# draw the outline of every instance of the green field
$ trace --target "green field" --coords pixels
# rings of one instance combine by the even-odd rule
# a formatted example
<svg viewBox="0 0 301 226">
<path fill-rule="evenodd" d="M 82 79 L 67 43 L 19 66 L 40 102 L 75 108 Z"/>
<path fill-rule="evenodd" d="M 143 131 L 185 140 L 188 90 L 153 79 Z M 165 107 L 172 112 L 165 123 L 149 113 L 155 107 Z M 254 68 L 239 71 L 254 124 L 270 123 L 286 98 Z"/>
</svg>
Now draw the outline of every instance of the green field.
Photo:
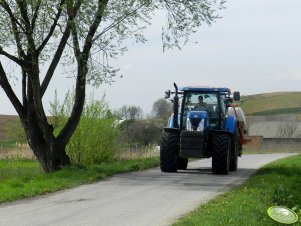
<svg viewBox="0 0 301 226">
<path fill-rule="evenodd" d="M 281 225 L 269 218 L 266 211 L 270 207 L 276 205 L 285 206 L 289 208 L 294 208 L 298 215 L 301 216 L 301 178 L 300 174 L 301 170 L 301 155 L 279 160 L 262 168 L 248 181 L 202 206 L 179 220 L 174 226 L 204 226 L 221 225 L 242 226 L 246 225 L 255 226 L 268 226 Z M 297 223 L 293 224 L 294 226 L 301 225 L 300 218 Z"/>
<path fill-rule="evenodd" d="M 284 92 L 282 93 L 271 93 L 254 95 L 246 96 L 242 96 L 243 103 L 241 107 L 246 115 L 260 116 L 273 115 L 290 115 L 292 114 L 297 115 L 301 115 L 301 92 Z"/>
</svg>

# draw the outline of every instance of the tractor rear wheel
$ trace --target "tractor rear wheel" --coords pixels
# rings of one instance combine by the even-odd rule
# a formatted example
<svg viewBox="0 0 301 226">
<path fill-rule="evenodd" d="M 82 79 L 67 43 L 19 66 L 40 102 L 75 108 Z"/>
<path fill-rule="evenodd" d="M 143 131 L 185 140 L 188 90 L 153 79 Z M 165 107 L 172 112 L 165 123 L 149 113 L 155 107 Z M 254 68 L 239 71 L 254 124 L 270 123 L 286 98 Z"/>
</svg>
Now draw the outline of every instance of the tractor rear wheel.
<svg viewBox="0 0 301 226">
<path fill-rule="evenodd" d="M 215 174 L 227 175 L 229 171 L 230 161 L 230 155 L 231 141 L 229 136 L 225 134 L 215 134 L 212 138 L 212 172 Z"/>
<path fill-rule="evenodd" d="M 239 152 L 238 148 L 239 142 L 238 130 L 237 129 L 235 135 L 232 136 L 231 141 L 231 150 L 230 161 L 230 165 L 229 170 L 231 171 L 235 171 L 237 170 L 238 162 L 238 158 Z"/>
<path fill-rule="evenodd" d="M 177 169 L 184 170 L 188 169 L 187 168 L 188 162 L 188 158 L 183 158 L 179 156 L 177 158 Z"/>
<path fill-rule="evenodd" d="M 179 145 L 179 135 L 177 131 L 164 131 L 162 134 L 160 148 L 160 167 L 162 172 L 177 172 L 178 166 L 177 162 Z"/>
</svg>

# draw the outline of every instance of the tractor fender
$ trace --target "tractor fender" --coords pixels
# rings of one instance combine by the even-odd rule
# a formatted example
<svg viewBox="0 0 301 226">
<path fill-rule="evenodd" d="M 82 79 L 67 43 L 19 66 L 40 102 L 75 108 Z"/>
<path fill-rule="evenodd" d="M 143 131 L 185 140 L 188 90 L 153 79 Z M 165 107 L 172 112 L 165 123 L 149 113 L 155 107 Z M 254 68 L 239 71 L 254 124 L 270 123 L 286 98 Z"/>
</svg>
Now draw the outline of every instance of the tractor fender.
<svg viewBox="0 0 301 226">
<path fill-rule="evenodd" d="M 174 127 L 173 124 L 173 115 L 171 115 L 168 120 L 167 127 L 168 128 L 173 128 Z"/>
<path fill-rule="evenodd" d="M 174 115 L 172 114 L 169 118 L 168 120 L 167 127 L 170 128 L 175 128 L 174 125 Z M 180 124 L 180 119 L 179 121 L 180 116 L 179 118 L 178 116 L 178 124 Z"/>
<path fill-rule="evenodd" d="M 181 131 L 177 128 L 164 127 L 164 129 L 163 127 L 164 132 L 168 132 L 175 133 L 179 135 Z"/>
<path fill-rule="evenodd" d="M 232 115 L 228 115 L 228 117 L 226 117 L 225 126 L 224 130 L 225 128 L 225 130 L 230 132 L 231 135 L 234 135 L 236 131 L 237 125 L 237 121 L 236 117 Z"/>
</svg>

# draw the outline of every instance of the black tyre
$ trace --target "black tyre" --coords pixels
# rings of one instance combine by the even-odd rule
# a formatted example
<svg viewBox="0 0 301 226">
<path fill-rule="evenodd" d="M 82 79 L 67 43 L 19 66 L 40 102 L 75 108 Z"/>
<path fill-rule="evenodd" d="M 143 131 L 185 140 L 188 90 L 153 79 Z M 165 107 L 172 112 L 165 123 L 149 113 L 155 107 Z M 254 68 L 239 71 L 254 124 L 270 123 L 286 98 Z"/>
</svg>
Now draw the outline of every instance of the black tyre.
<svg viewBox="0 0 301 226">
<path fill-rule="evenodd" d="M 215 174 L 227 175 L 229 171 L 230 161 L 230 155 L 231 141 L 229 136 L 225 134 L 214 134 L 212 138 L 212 172 Z"/>
<path fill-rule="evenodd" d="M 177 159 L 177 169 L 184 170 L 188 169 L 187 168 L 188 162 L 188 158 L 183 158 L 178 156 Z"/>
<path fill-rule="evenodd" d="M 239 140 L 238 129 L 235 134 L 235 135 L 232 136 L 231 141 L 231 148 L 230 161 L 230 165 L 229 170 L 232 171 L 236 171 L 237 169 L 238 164 L 239 146 Z"/>
<path fill-rule="evenodd" d="M 160 167 L 162 172 L 177 172 L 178 167 L 177 158 L 178 160 L 179 140 L 179 135 L 177 132 L 171 131 L 164 131 L 162 134 L 161 140 L 160 151 Z"/>
</svg>

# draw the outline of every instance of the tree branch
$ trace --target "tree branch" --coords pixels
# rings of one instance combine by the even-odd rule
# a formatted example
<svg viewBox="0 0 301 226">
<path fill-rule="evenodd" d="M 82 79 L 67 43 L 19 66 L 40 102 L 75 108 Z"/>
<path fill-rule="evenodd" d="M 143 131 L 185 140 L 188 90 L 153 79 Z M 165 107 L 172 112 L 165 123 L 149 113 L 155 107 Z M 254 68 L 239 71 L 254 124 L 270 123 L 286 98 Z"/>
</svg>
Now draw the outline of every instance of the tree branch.
<svg viewBox="0 0 301 226">
<path fill-rule="evenodd" d="M 70 28 L 71 27 L 67 26 L 64 32 L 60 42 L 57 49 L 55 53 L 52 61 L 47 71 L 44 79 L 41 85 L 41 96 L 43 97 L 50 82 L 53 76 L 55 70 L 59 62 L 66 45 L 70 35 Z"/>
<path fill-rule="evenodd" d="M 21 60 L 18 58 L 8 53 L 1 48 L 3 47 L 0 47 L 0 55 L 6 56 L 7 58 L 13 61 L 22 67 L 26 66 L 25 65 L 25 62 L 22 60 Z"/>
<path fill-rule="evenodd" d="M 24 33 L 26 30 L 22 25 L 16 18 L 14 15 L 14 14 L 9 6 L 6 1 L 0 1 L 0 5 L 4 8 L 7 13 L 8 13 L 12 23 L 14 25 L 17 27 L 16 25 L 18 25 Z"/>
<path fill-rule="evenodd" d="M 81 54 L 79 43 L 79 41 L 76 27 L 74 24 L 72 27 L 72 37 L 74 49 L 74 51 L 77 61 L 79 61 L 79 58 Z"/>
<path fill-rule="evenodd" d="M 106 32 L 115 27 L 121 23 L 123 21 L 129 16 L 135 13 L 141 8 L 143 7 L 143 4 L 141 4 L 140 7 L 138 7 L 130 12 L 127 13 L 123 15 L 118 18 L 112 23 L 104 29 L 98 34 L 93 38 L 93 42 L 99 38 L 106 33 Z"/>
<path fill-rule="evenodd" d="M 42 83 L 41 88 L 41 96 L 43 97 L 50 82 L 53 76 L 55 70 L 59 62 L 66 45 L 70 35 L 72 24 L 72 20 L 74 20 L 74 16 L 76 16 L 79 9 L 82 3 L 82 1 L 80 0 L 79 1 L 78 0 L 73 8 L 74 14 L 74 15 L 68 17 L 67 25 L 64 32 L 62 37 L 55 54 L 51 63 L 48 69 L 45 77 Z"/>
<path fill-rule="evenodd" d="M 25 70 L 23 68 L 22 70 L 22 95 L 24 110 L 27 111 L 27 94 L 26 90 L 27 86 L 26 88 L 27 84 L 27 75 Z"/>
<path fill-rule="evenodd" d="M 39 11 L 41 4 L 42 0 L 38 0 L 37 2 L 37 6 L 36 7 L 31 21 L 32 27 L 33 31 L 34 30 L 36 21 L 38 17 Z"/>
<path fill-rule="evenodd" d="M 22 48 L 21 39 L 19 35 L 18 26 L 20 27 L 23 32 L 25 32 L 25 30 L 21 24 L 15 17 L 9 6 L 5 1 L 1 1 L 0 3 L 7 13 L 8 13 L 12 24 L 13 32 L 15 39 L 18 51 L 19 57 L 21 57 L 23 60 L 25 57 L 25 53 L 23 49 Z"/>
<path fill-rule="evenodd" d="M 64 6 L 65 0 L 61 0 L 60 4 L 59 4 L 57 13 L 54 19 L 53 24 L 52 24 L 49 32 L 45 39 L 43 40 L 42 44 L 38 47 L 37 51 L 40 53 L 44 48 L 53 34 L 54 31 L 58 23 L 59 18 L 60 18 L 63 7 L 62 9 L 63 4 Z"/>
<path fill-rule="evenodd" d="M 24 19 L 25 25 L 25 29 L 27 32 L 28 35 L 28 32 L 32 33 L 32 30 L 30 24 L 31 26 L 27 11 L 27 1 L 20 0 L 16 0 L 17 4 L 19 7 L 21 14 L 23 21 Z"/>
<path fill-rule="evenodd" d="M 22 0 L 18 0 L 16 1 L 18 6 L 19 7 L 22 18 L 25 24 L 26 31 L 25 33 L 27 38 L 29 49 L 29 51 L 34 54 L 38 53 L 36 51 L 35 43 L 33 37 L 33 29 L 31 26 L 31 24 L 28 16 L 27 7 L 27 1 Z"/>
<path fill-rule="evenodd" d="M 88 59 L 93 42 L 93 39 L 96 32 L 102 19 L 104 11 L 108 3 L 108 0 L 99 0 L 98 3 L 98 8 L 93 22 L 89 28 L 89 29 L 85 42 L 83 49 L 83 53 L 86 61 Z"/>
<path fill-rule="evenodd" d="M 6 74 L 4 70 L 1 61 L 0 64 L 0 84 L 3 89 L 13 105 L 16 110 L 21 118 L 24 118 L 24 109 L 21 103 L 18 98 L 15 94 L 7 78 Z"/>
<path fill-rule="evenodd" d="M 77 61 L 79 61 L 80 54 L 80 50 L 78 36 L 76 27 L 75 22 L 76 15 L 75 8 L 74 9 L 73 4 L 69 4 L 67 8 L 68 18 L 69 16 L 71 28 L 72 34 L 72 39 L 74 47 L 74 51 Z"/>
<path fill-rule="evenodd" d="M 79 48 L 75 50 L 75 54 L 77 54 L 78 66 L 77 78 L 75 94 L 75 100 L 72 112 L 67 122 L 64 127 L 61 131 L 57 138 L 58 143 L 65 145 L 67 144 L 76 128 L 79 122 L 84 105 L 86 85 L 86 76 L 88 71 L 87 62 L 93 42 L 92 41 L 94 36 L 101 21 L 102 17 L 105 7 L 108 2 L 108 0 L 103 1 L 99 0 L 98 3 L 98 8 L 95 17 L 94 21 L 91 25 L 85 42 L 83 53 L 81 55 Z M 73 41 L 76 46 L 75 48 L 79 46 L 77 35 L 75 27 L 72 27 L 73 38 L 76 38 Z M 70 10 L 69 13 L 73 13 Z"/>
</svg>

